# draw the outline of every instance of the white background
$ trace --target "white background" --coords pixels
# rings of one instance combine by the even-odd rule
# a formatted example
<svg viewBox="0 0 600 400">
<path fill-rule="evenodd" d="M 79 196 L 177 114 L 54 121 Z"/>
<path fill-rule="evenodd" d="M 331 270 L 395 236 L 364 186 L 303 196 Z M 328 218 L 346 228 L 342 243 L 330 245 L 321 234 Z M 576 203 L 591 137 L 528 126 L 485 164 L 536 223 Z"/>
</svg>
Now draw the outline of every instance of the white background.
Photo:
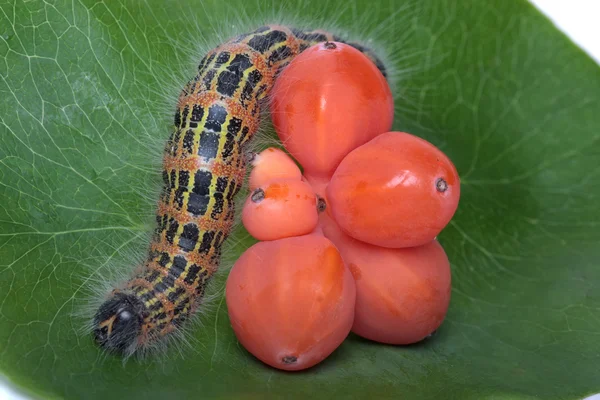
<svg viewBox="0 0 600 400">
<path fill-rule="evenodd" d="M 564 32 L 576 43 L 600 64 L 600 1 L 596 0 L 529 0 L 535 5 L 553 21 L 557 27 Z"/>
<path fill-rule="evenodd" d="M 534 4 L 554 22 L 558 28 L 565 32 L 569 37 L 598 62 L 600 63 L 600 0 L 529 0 Z M 0 378 L 0 400 L 28 400 L 28 398 L 22 396 L 6 386 Z M 600 394 L 588 398 L 587 400 L 600 400 Z"/>
</svg>

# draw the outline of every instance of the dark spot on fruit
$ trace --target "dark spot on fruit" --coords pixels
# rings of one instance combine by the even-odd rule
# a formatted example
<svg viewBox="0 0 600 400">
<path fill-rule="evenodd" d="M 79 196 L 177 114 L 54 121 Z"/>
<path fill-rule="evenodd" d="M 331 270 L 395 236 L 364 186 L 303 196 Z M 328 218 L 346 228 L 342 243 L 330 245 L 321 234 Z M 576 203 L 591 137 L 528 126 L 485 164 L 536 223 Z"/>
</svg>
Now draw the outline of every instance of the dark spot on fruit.
<svg viewBox="0 0 600 400">
<path fill-rule="evenodd" d="M 317 211 L 320 213 L 326 210 L 327 204 L 326 206 L 326 201 L 322 197 L 318 197 L 317 204 Z"/>
<path fill-rule="evenodd" d="M 286 356 L 282 358 L 282 362 L 285 364 L 293 364 L 297 362 L 297 357 L 295 356 Z"/>
<path fill-rule="evenodd" d="M 446 181 L 442 178 L 438 178 L 435 183 L 437 191 L 442 193 L 446 191 L 448 189 L 448 185 Z"/>
<path fill-rule="evenodd" d="M 327 49 L 335 49 L 337 48 L 336 44 L 332 42 L 327 41 L 324 43 L 324 47 Z"/>
<path fill-rule="evenodd" d="M 251 201 L 253 201 L 255 203 L 261 202 L 265 197 L 265 193 L 263 189 L 259 188 L 258 188 L 256 189 L 255 189 L 251 196 Z"/>
</svg>

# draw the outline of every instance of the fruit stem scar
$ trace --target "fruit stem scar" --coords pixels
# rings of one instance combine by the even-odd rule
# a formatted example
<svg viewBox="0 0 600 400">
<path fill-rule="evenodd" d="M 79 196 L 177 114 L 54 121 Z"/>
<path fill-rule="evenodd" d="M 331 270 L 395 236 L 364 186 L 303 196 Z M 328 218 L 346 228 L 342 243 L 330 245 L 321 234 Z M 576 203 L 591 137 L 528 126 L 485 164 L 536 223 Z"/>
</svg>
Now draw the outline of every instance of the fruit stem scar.
<svg viewBox="0 0 600 400">
<path fill-rule="evenodd" d="M 336 44 L 332 42 L 327 41 L 324 43 L 324 47 L 327 49 L 332 50 L 330 49 L 335 49 L 337 48 Z"/>
<path fill-rule="evenodd" d="M 282 362 L 285 364 L 293 364 L 297 362 L 297 357 L 295 356 L 293 356 L 289 355 L 291 356 L 286 356 L 282 358 Z"/>
<path fill-rule="evenodd" d="M 435 183 L 437 191 L 442 193 L 446 191 L 448 189 L 448 185 L 446 181 L 442 178 L 438 178 Z"/>
<path fill-rule="evenodd" d="M 320 213 L 326 210 L 327 205 L 325 199 L 319 196 L 316 197 L 318 197 L 317 206 L 317 211 Z"/>
<path fill-rule="evenodd" d="M 255 203 L 261 202 L 265 197 L 265 193 L 263 189 L 259 188 L 258 188 L 254 190 L 251 196 L 251 201 Z"/>
</svg>

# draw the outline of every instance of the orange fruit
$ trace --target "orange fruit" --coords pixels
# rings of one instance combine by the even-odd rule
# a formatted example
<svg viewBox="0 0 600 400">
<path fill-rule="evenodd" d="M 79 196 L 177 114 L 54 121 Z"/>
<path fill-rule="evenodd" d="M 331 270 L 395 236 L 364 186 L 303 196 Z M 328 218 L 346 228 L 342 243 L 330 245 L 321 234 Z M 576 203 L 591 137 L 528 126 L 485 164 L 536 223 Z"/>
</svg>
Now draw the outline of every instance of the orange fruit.
<svg viewBox="0 0 600 400">
<path fill-rule="evenodd" d="M 362 53 L 351 46 L 336 42 L 327 42 L 312 46 L 296 57 L 282 72 L 277 79 L 272 92 L 272 100 L 270 106 L 271 116 L 278 135 L 287 150 L 303 166 L 305 176 L 319 176 L 330 177 L 341 160 L 352 150 L 391 128 L 394 111 L 393 97 L 386 80 L 372 61 Z"/>
<path fill-rule="evenodd" d="M 265 363 L 279 369 L 288 370 L 299 370 L 311 367 L 324 360 L 340 345 L 350 332 L 354 316 L 355 294 L 355 284 L 350 271 L 346 268 L 338 251 L 331 241 L 320 235 L 307 235 L 266 242 L 260 242 L 249 248 L 237 261 L 231 271 L 226 286 L 226 300 L 231 324 L 240 343 L 252 354 Z"/>
<path fill-rule="evenodd" d="M 278 148 L 270 147 L 255 155 L 251 163 L 252 167 L 249 179 L 249 189 L 253 190 L 261 186 L 265 185 L 274 180 L 285 179 L 302 180 L 302 174 L 299 168 L 296 164 L 285 152 Z"/>
<path fill-rule="evenodd" d="M 451 273 L 448 259 L 441 245 L 435 240 L 421 246 L 401 249 L 379 247 L 359 241 L 343 233 L 332 219 L 323 214 L 320 224 L 324 233 L 338 248 L 346 264 L 353 274 L 356 284 L 356 296 L 355 317 L 352 331 L 365 338 L 375 341 L 389 344 L 404 345 L 420 341 L 436 330 L 442 323 L 448 310 L 451 294 Z"/>
<path fill-rule="evenodd" d="M 431 143 L 407 133 L 388 131 L 349 153 L 337 168 L 326 190 L 330 210 L 336 221 L 346 234 L 362 241 L 379 246 L 397 248 L 418 246 L 431 242 L 451 220 L 457 208 L 460 195 L 460 180 L 456 169 L 448 157 Z"/>
<path fill-rule="evenodd" d="M 298 180 L 285 179 L 272 181 L 263 187 L 256 188 L 247 199 L 242 210 L 242 221 L 244 226 L 253 237 L 259 240 L 272 240 L 307 234 L 314 230 L 318 222 L 317 199 L 310 185 L 304 181 Z"/>
</svg>

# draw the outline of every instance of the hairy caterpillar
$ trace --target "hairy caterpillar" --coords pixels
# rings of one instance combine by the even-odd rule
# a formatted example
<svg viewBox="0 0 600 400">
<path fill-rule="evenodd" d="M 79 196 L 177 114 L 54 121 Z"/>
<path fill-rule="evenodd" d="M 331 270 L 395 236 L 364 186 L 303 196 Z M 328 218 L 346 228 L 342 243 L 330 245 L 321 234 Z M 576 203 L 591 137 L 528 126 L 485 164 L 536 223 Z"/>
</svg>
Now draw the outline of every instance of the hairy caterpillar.
<svg viewBox="0 0 600 400">
<path fill-rule="evenodd" d="M 97 311 L 93 323 L 95 340 L 101 348 L 128 356 L 175 331 L 195 312 L 209 280 L 219 265 L 222 245 L 231 231 L 234 218 L 234 197 L 240 189 L 244 180 L 246 166 L 245 149 L 258 128 L 261 106 L 268 94 L 278 73 L 298 54 L 313 44 L 329 41 L 344 41 L 337 36 L 321 31 L 306 32 L 278 25 L 270 25 L 237 37 L 209 52 L 200 62 L 197 75 L 184 88 L 180 94 L 174 120 L 175 127 L 165 146 L 163 161 L 163 188 L 156 215 L 157 224 L 146 261 L 122 289 L 115 289 Z M 348 43 L 369 57 L 386 76 L 386 69 L 370 49 L 355 43 Z"/>
</svg>

